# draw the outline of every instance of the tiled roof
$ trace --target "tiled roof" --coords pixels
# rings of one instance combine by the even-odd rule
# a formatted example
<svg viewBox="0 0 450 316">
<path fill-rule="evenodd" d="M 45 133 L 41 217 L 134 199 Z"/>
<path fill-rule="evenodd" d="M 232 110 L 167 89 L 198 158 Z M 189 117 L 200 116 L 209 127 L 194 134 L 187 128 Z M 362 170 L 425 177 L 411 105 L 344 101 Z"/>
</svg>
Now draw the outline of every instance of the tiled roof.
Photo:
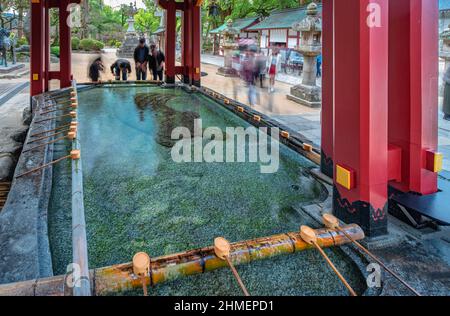
<svg viewBox="0 0 450 316">
<path fill-rule="evenodd" d="M 439 10 L 441 11 L 445 11 L 450 10 L 450 0 L 439 0 Z"/>
<path fill-rule="evenodd" d="M 251 30 L 274 29 L 280 29 L 291 28 L 293 24 L 300 21 L 306 17 L 306 6 L 298 8 L 272 11 L 270 15 L 260 22 L 248 28 L 247 30 Z M 322 10 L 322 6 L 318 5 L 319 13 L 320 15 Z"/>
<path fill-rule="evenodd" d="M 245 29 L 254 23 L 258 18 L 256 17 L 249 17 L 251 18 L 247 18 L 239 19 L 234 21 L 232 27 L 240 31 L 244 30 Z M 211 34 L 217 34 L 221 32 L 226 28 L 227 24 L 228 23 L 224 23 L 224 24 L 217 28 L 210 31 Z"/>
</svg>

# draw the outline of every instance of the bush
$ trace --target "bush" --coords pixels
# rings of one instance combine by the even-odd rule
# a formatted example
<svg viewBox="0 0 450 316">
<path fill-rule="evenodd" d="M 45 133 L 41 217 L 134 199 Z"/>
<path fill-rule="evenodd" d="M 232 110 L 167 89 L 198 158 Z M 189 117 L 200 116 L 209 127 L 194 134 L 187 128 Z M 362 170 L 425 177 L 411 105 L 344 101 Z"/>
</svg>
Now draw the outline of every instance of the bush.
<svg viewBox="0 0 450 316">
<path fill-rule="evenodd" d="M 51 54 L 57 56 L 59 59 L 60 55 L 60 47 L 56 46 L 52 46 L 50 49 Z"/>
<path fill-rule="evenodd" d="M 92 39 L 84 39 L 80 41 L 80 46 L 79 44 L 80 49 L 87 51 L 96 51 L 100 50 L 104 48 L 104 44 L 102 42 Z"/>
<path fill-rule="evenodd" d="M 78 50 L 80 47 L 80 39 L 77 37 L 73 37 L 71 40 L 72 51 L 73 50 Z"/>
<path fill-rule="evenodd" d="M 116 41 L 115 46 L 115 48 L 120 48 L 122 46 L 122 42 L 118 41 Z"/>
<path fill-rule="evenodd" d="M 18 38 L 16 46 L 19 47 L 26 45 L 28 45 L 29 44 L 27 38 L 25 37 L 23 37 L 19 39 Z"/>
</svg>

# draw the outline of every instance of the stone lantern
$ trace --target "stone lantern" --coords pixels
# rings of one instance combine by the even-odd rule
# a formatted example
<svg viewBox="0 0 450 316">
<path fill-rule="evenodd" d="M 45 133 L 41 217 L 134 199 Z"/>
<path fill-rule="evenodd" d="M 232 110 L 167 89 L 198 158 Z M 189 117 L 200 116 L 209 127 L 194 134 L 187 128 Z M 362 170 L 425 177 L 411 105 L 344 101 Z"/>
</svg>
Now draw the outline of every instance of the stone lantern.
<svg viewBox="0 0 450 316">
<path fill-rule="evenodd" d="M 136 32 L 134 24 L 135 24 L 134 16 L 137 12 L 136 4 L 130 3 L 128 10 L 128 14 L 129 18 L 127 20 L 128 26 L 124 41 L 123 42 L 121 47 L 117 50 L 116 55 L 121 58 L 132 58 L 133 56 L 134 50 L 139 43 L 139 38 Z"/>
<path fill-rule="evenodd" d="M 318 14 L 318 6 L 313 2 L 307 6 L 307 16 L 300 22 L 294 23 L 292 27 L 294 31 L 300 32 L 300 42 L 297 50 L 304 56 L 303 75 L 302 83 L 291 88 L 291 94 L 287 96 L 289 99 L 306 106 L 313 107 L 321 107 L 321 89 L 316 85 L 317 67 L 317 58 L 321 53 L 322 46 L 321 42 L 322 28 L 322 21 Z"/>
<path fill-rule="evenodd" d="M 440 34 L 440 38 L 442 42 L 441 48 L 440 51 L 440 57 L 444 59 L 445 61 L 445 71 L 450 65 L 450 24 L 447 29 L 446 29 Z"/>
<path fill-rule="evenodd" d="M 222 46 L 224 50 L 224 66 L 218 69 L 218 74 L 224 76 L 228 77 L 232 77 L 237 76 L 237 71 L 232 67 L 233 59 L 233 55 L 234 51 L 238 48 L 237 38 L 239 31 L 232 26 L 233 22 L 231 19 L 228 19 L 226 28 L 222 32 L 223 37 L 223 41 Z"/>
</svg>

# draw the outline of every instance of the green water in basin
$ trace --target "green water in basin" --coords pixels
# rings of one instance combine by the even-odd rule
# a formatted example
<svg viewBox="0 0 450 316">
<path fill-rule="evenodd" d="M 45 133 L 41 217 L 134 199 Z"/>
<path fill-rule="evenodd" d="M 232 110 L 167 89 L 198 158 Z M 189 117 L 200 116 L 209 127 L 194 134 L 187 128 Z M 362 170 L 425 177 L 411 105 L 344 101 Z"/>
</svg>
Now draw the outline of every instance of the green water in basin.
<svg viewBox="0 0 450 316">
<path fill-rule="evenodd" d="M 79 118 L 84 184 L 84 197 L 90 269 L 130 261 L 135 252 L 145 251 L 154 257 L 210 245 L 215 237 L 223 236 L 232 242 L 298 230 L 300 225 L 305 224 L 318 227 L 312 219 L 298 211 L 300 207 L 323 198 L 323 191 L 319 184 L 304 174 L 304 170 L 313 165 L 285 146 L 280 146 L 280 163 L 278 172 L 271 174 L 261 174 L 260 163 L 176 163 L 172 160 L 169 147 L 161 139 L 161 130 L 171 120 L 189 111 L 202 119 L 203 127 L 216 126 L 222 128 L 240 126 L 247 128 L 249 124 L 202 95 L 186 93 L 180 90 L 151 87 L 98 88 L 79 93 Z M 347 295 L 346 291 L 316 251 L 306 252 L 267 260 L 238 268 L 253 294 L 266 295 Z M 55 167 L 52 193 L 49 209 L 49 233 L 55 274 L 64 273 L 67 265 L 71 262 L 71 225 L 70 164 L 62 163 Z M 161 295 L 227 295 L 240 294 L 229 271 L 223 270 L 171 282 L 156 287 L 151 293 Z M 364 290 L 363 281 L 355 265 L 338 249 L 326 250 L 358 292 Z M 169 100 L 165 105 L 138 107 L 134 97 L 143 93 L 160 95 Z M 174 114 L 169 118 L 163 116 L 168 113 Z"/>
</svg>

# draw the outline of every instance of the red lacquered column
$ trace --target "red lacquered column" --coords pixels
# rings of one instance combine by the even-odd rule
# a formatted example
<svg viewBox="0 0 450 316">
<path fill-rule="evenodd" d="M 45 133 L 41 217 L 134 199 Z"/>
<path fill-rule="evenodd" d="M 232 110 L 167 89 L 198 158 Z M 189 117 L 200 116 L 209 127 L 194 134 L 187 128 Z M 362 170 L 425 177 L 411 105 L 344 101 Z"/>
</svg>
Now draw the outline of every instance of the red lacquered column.
<svg viewBox="0 0 450 316">
<path fill-rule="evenodd" d="M 322 89 L 321 134 L 321 172 L 332 178 L 333 176 L 333 108 L 334 86 L 333 82 L 334 66 L 334 55 L 333 51 L 334 47 L 334 33 L 333 24 L 334 14 L 333 9 L 335 0 L 324 0 L 322 9 L 323 13 L 323 32 L 322 38 L 323 42 L 322 55 L 323 56 Z"/>
<path fill-rule="evenodd" d="M 176 34 L 176 5 L 174 0 L 171 1 L 167 1 L 165 8 L 167 11 L 166 21 L 165 42 L 165 55 L 166 59 L 165 63 L 166 67 L 166 76 L 165 81 L 168 83 L 175 83 L 175 56 Z"/>
<path fill-rule="evenodd" d="M 201 7 L 194 4 L 198 1 L 190 0 L 192 5 L 191 7 L 192 11 L 191 15 L 192 25 L 192 62 L 191 73 L 192 85 L 200 86 L 201 72 Z"/>
<path fill-rule="evenodd" d="M 388 121 L 388 0 L 346 0 L 344 5 L 336 4 L 335 9 L 335 91 L 334 158 L 335 170 L 333 200 L 333 211 L 338 217 L 346 222 L 359 224 L 364 230 L 367 236 L 378 236 L 387 233 L 387 210 L 388 144 L 387 137 Z"/>
<path fill-rule="evenodd" d="M 70 14 L 68 10 L 68 5 L 70 4 L 70 0 L 60 0 L 59 5 L 59 20 L 60 42 L 60 73 L 59 77 L 60 81 L 60 87 L 63 88 L 70 87 L 72 78 L 71 61 L 71 56 L 72 52 L 71 45 L 71 29 L 67 22 Z"/>
<path fill-rule="evenodd" d="M 44 91 L 44 81 L 45 77 L 44 70 L 44 22 L 45 19 L 44 14 L 44 0 L 31 0 L 31 26 L 30 65 L 31 96 L 38 95 Z"/>
<path fill-rule="evenodd" d="M 400 148 L 402 152 L 401 165 L 401 181 L 390 183 L 391 187 L 404 192 L 410 191 L 422 194 L 428 194 L 437 192 L 437 174 L 427 167 L 429 161 L 437 150 L 438 140 L 438 122 L 437 118 L 438 86 L 438 2 L 427 0 L 390 0 L 389 9 L 390 34 L 389 53 L 389 143 Z"/>
<path fill-rule="evenodd" d="M 183 82 L 189 85 L 190 81 L 190 70 L 192 62 L 192 58 L 191 37 L 191 4 L 186 0 L 184 3 L 184 9 L 182 23 L 183 28 L 182 31 L 182 58 L 184 70 L 183 77 Z"/>
</svg>

